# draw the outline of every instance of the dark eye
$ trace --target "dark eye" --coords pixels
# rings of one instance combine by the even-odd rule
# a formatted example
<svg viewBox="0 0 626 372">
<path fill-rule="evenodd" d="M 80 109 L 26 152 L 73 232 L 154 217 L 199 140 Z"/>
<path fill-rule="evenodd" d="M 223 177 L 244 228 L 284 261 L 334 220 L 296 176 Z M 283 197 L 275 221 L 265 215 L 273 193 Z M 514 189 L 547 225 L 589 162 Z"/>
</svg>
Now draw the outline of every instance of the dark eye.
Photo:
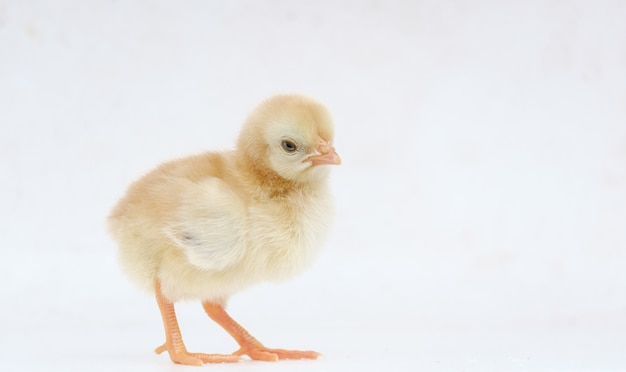
<svg viewBox="0 0 626 372">
<path fill-rule="evenodd" d="M 289 140 L 282 140 L 281 143 L 282 148 L 286 151 L 286 152 L 291 153 L 295 152 L 297 150 L 297 146 L 293 141 Z"/>
</svg>

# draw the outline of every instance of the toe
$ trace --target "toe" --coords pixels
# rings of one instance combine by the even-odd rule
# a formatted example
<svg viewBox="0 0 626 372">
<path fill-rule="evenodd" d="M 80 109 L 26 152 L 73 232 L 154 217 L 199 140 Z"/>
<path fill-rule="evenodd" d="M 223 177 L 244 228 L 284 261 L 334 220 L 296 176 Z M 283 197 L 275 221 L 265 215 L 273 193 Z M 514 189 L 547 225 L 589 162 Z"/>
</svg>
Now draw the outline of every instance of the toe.
<svg viewBox="0 0 626 372">
<path fill-rule="evenodd" d="M 271 352 L 263 350 L 252 350 L 247 353 L 248 356 L 254 360 L 266 361 L 275 362 L 279 360 L 279 356 Z"/>
<path fill-rule="evenodd" d="M 237 363 L 242 359 L 238 356 L 234 355 L 212 354 L 194 353 L 189 354 L 194 357 L 199 358 L 202 362 L 207 363 Z"/>
<path fill-rule="evenodd" d="M 276 361 L 282 359 L 317 359 L 321 354 L 317 352 L 313 351 L 283 350 L 285 349 L 254 348 L 241 348 L 232 355 L 248 355 L 252 360 L 271 361 Z"/>
<path fill-rule="evenodd" d="M 286 350 L 280 349 L 271 349 L 269 351 L 277 355 L 281 359 L 317 359 L 321 354 L 317 352 L 313 351 Z"/>
<path fill-rule="evenodd" d="M 177 364 L 185 365 L 200 366 L 204 363 L 201 359 L 188 354 L 179 354 L 177 355 L 171 356 L 172 361 Z"/>
</svg>

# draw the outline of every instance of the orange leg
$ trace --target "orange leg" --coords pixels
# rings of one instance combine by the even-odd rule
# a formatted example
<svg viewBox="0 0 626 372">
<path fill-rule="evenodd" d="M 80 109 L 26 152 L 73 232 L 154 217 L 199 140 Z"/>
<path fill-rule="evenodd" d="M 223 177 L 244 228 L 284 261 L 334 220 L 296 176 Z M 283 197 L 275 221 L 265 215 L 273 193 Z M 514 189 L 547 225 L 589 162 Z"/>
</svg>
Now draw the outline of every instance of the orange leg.
<svg viewBox="0 0 626 372">
<path fill-rule="evenodd" d="M 183 342 L 176 316 L 173 303 L 164 298 L 161 289 L 159 280 L 155 284 L 156 299 L 161 313 L 166 336 L 166 342 L 162 345 L 156 348 L 155 351 L 158 355 L 164 351 L 168 351 L 170 357 L 173 362 L 179 364 L 200 366 L 204 363 L 238 362 L 240 358 L 237 356 L 231 355 L 192 353 L 187 351 Z"/>
<path fill-rule="evenodd" d="M 320 354 L 313 351 L 300 351 L 294 350 L 272 349 L 266 347 L 252 336 L 240 325 L 228 315 L 222 306 L 214 303 L 207 302 L 203 302 L 203 307 L 210 318 L 212 319 L 227 331 L 236 341 L 240 345 L 240 349 L 233 353 L 235 356 L 246 355 L 255 360 L 272 361 L 276 361 L 280 359 L 316 359 Z"/>
</svg>

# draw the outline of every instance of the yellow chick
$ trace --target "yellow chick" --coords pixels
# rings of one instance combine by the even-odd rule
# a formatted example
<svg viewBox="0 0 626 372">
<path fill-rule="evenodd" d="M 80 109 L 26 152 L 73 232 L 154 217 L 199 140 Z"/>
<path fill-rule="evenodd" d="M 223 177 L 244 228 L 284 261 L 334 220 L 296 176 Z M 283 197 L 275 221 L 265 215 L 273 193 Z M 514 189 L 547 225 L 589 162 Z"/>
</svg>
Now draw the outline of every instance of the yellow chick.
<svg viewBox="0 0 626 372">
<path fill-rule="evenodd" d="M 109 230 L 119 246 L 118 254 L 123 271 L 139 286 L 155 294 L 165 329 L 165 343 L 156 349 L 157 354 L 167 350 L 172 361 L 179 364 L 196 365 L 212 362 L 237 362 L 243 354 L 255 360 L 274 361 L 281 359 L 315 359 L 320 355 L 315 352 L 267 348 L 253 337 L 224 311 L 224 306 L 231 295 L 257 282 L 280 280 L 291 277 L 309 266 L 320 248 L 331 223 L 332 206 L 327 181 L 330 169 L 325 165 L 339 165 L 341 161 L 333 146 L 333 126 L 329 113 L 320 103 L 302 95 L 279 95 L 266 100 L 254 110 L 243 125 L 234 151 L 210 152 L 165 163 L 132 184 L 108 217 Z M 192 353 L 187 351 L 182 339 L 173 304 L 182 299 L 200 299 L 206 313 L 232 336 L 241 347 L 231 355 Z"/>
</svg>

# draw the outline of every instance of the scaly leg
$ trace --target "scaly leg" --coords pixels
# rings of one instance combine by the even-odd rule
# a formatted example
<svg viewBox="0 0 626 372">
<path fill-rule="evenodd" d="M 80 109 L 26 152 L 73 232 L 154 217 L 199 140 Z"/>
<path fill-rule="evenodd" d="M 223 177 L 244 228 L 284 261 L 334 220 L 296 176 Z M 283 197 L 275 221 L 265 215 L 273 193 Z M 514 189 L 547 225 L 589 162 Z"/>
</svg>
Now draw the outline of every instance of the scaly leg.
<svg viewBox="0 0 626 372">
<path fill-rule="evenodd" d="M 233 353 L 233 355 L 246 355 L 255 360 L 272 361 L 276 361 L 280 359 L 316 359 L 320 354 L 313 351 L 300 351 L 294 350 L 272 349 L 266 347 L 248 333 L 245 329 L 229 316 L 221 305 L 209 302 L 203 302 L 203 307 L 210 318 L 212 319 L 227 331 L 236 341 L 240 345 L 240 349 Z"/>
<path fill-rule="evenodd" d="M 166 336 L 166 342 L 162 345 L 156 348 L 155 351 L 158 355 L 164 351 L 168 351 L 170 357 L 173 362 L 179 364 L 200 366 L 204 363 L 238 362 L 240 357 L 232 355 L 211 354 L 195 353 L 190 353 L 186 350 L 178 324 L 173 304 L 164 297 L 161 291 L 160 282 L 156 280 L 155 287 L 156 298 L 161 314 Z"/>
</svg>

